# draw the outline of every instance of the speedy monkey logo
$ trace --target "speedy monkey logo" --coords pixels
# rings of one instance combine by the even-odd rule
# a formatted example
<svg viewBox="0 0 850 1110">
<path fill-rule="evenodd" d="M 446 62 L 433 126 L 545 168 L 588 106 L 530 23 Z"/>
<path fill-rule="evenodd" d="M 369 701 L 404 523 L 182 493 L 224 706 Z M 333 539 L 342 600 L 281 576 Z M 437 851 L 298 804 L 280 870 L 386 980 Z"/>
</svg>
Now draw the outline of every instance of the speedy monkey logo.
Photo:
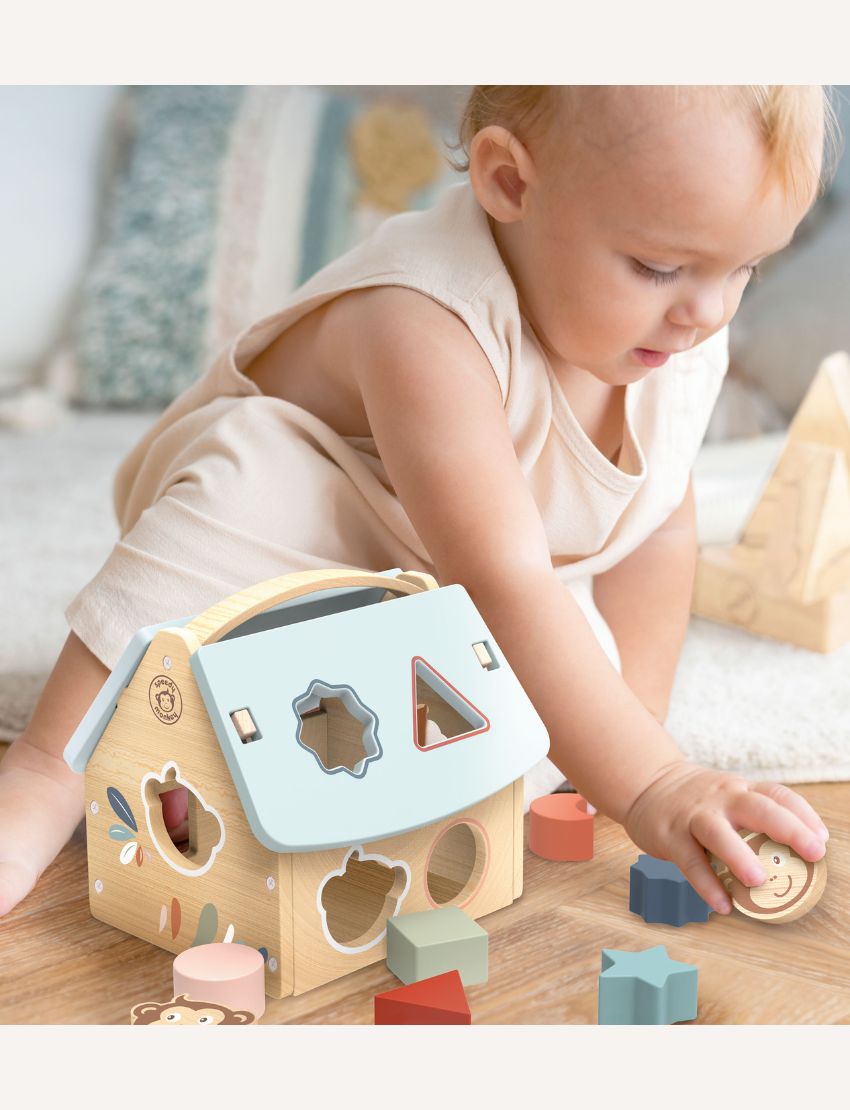
<svg viewBox="0 0 850 1110">
<path fill-rule="evenodd" d="M 734 906 L 746 916 L 770 923 L 785 923 L 800 917 L 809 912 L 818 902 L 825 888 L 827 873 L 825 859 L 808 863 L 788 846 L 777 843 L 764 834 L 740 830 L 741 836 L 758 857 L 767 877 L 761 886 L 750 888 L 741 883 L 724 864 L 712 857 L 719 864 L 718 877 L 731 897 Z"/>
<path fill-rule="evenodd" d="M 149 690 L 149 699 L 151 707 L 156 717 L 164 724 L 175 724 L 179 719 L 182 712 L 182 697 L 176 684 L 170 679 L 164 675 L 158 675 L 151 683 Z"/>
</svg>

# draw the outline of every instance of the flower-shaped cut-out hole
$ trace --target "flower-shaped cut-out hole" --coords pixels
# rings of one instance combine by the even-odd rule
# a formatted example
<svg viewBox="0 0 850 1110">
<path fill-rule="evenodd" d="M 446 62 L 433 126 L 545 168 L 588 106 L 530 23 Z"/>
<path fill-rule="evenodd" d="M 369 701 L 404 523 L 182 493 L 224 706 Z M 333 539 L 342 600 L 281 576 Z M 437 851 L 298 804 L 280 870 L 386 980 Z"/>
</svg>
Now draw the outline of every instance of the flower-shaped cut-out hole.
<svg viewBox="0 0 850 1110">
<path fill-rule="evenodd" d="M 327 931 L 338 945 L 358 948 L 367 947 L 385 932 L 387 919 L 395 914 L 409 886 L 409 874 L 403 865 L 392 866 L 378 858 L 361 858 L 359 851 L 351 851 L 345 860 L 344 873 L 331 875 L 322 885 L 320 892 L 320 908 L 325 917 Z"/>
<path fill-rule="evenodd" d="M 175 763 L 168 763 L 159 775 L 148 774 L 142 782 L 142 792 L 148 826 L 155 847 L 170 866 L 184 874 L 198 874 L 208 870 L 224 841 L 224 830 L 221 818 L 213 808 L 207 806 L 191 784 L 182 779 Z"/>
<path fill-rule="evenodd" d="M 330 773 L 345 771 L 360 778 L 365 772 L 369 762 L 380 757 L 381 749 L 377 736 L 377 716 L 363 704 L 351 687 L 331 685 L 315 680 L 305 694 L 295 700 L 294 707 L 298 720 L 297 740 L 304 747 L 312 752 L 323 769 Z"/>
</svg>

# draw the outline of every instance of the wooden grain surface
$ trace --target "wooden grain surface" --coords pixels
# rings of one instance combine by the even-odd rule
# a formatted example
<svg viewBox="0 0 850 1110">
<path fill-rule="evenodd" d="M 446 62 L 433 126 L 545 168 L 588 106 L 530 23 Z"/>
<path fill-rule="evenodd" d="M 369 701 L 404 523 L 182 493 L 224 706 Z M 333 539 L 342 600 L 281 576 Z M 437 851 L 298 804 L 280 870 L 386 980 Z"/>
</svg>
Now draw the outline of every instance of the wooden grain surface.
<svg viewBox="0 0 850 1110">
<path fill-rule="evenodd" d="M 552 1024 L 595 1023 L 601 948 L 638 949 L 662 943 L 672 958 L 699 966 L 699 1009 L 696 1024 L 850 1024 L 850 970 L 847 911 L 850 900 L 850 784 L 813 784 L 797 788 L 818 810 L 832 832 L 828 848 L 829 881 L 821 902 L 809 916 L 784 926 L 766 926 L 735 914 L 680 928 L 647 924 L 628 910 L 629 868 L 639 852 L 617 824 L 597 816 L 595 856 L 589 863 L 551 863 L 533 856 L 526 847 L 524 893 L 518 901 L 481 919 L 490 936 L 490 981 L 467 989 L 475 1024 Z M 0 923 L 0 1021 L 4 1024 L 126 1024 L 135 1002 L 170 999 L 172 955 L 92 919 L 88 911 L 84 830 L 82 825 L 33 893 Z M 262 1024 L 371 1024 L 374 994 L 400 985 L 383 964 L 376 964 L 296 998 L 269 1000 Z"/>
</svg>

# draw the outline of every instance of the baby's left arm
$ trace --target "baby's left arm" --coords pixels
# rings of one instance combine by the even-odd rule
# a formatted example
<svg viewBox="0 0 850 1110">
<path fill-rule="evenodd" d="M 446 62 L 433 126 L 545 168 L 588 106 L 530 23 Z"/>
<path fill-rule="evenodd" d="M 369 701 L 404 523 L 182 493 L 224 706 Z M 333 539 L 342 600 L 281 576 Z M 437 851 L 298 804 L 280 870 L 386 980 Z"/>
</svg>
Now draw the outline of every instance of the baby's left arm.
<svg viewBox="0 0 850 1110">
<path fill-rule="evenodd" d="M 672 686 L 688 624 L 696 560 L 696 517 L 691 481 L 682 502 L 669 518 L 634 551 L 617 565 L 594 579 L 594 601 L 613 633 L 620 655 L 624 680 L 661 724 L 666 720 Z"/>
</svg>

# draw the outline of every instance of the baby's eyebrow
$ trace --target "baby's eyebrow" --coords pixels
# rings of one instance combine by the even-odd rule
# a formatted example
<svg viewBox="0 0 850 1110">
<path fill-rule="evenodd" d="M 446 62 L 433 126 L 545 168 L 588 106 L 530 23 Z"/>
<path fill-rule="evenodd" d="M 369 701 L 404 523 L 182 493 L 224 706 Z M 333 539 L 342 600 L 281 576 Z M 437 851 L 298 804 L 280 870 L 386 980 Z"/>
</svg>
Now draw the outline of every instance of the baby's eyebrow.
<svg viewBox="0 0 850 1110">
<path fill-rule="evenodd" d="M 658 250 L 662 253 L 693 257 L 714 261 L 714 257 L 710 252 L 698 250 L 688 245 L 682 244 L 673 244 L 666 242 L 662 247 L 660 239 L 653 244 L 643 231 L 638 230 L 632 233 L 644 243 L 645 247 L 650 250 Z M 783 249 L 791 243 L 794 237 L 793 232 L 790 237 L 776 247 L 761 254 L 756 257 L 766 257 Z"/>
</svg>

